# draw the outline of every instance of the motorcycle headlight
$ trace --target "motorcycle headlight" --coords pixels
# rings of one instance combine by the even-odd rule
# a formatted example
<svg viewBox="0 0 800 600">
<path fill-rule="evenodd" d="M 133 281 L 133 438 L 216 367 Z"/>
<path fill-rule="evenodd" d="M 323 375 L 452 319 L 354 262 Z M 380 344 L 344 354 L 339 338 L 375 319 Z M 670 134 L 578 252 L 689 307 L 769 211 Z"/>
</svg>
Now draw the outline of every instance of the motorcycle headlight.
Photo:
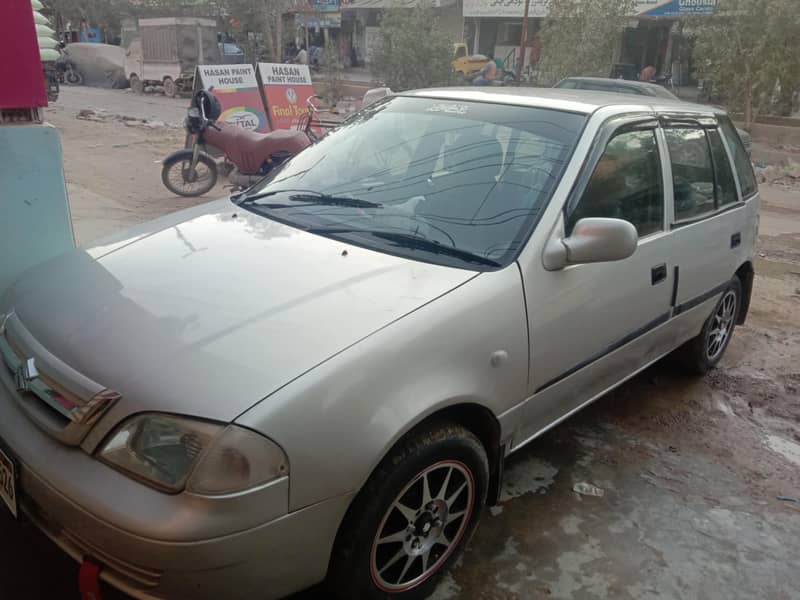
<svg viewBox="0 0 800 600">
<path fill-rule="evenodd" d="M 225 425 L 189 418 L 159 414 L 142 414 L 125 421 L 111 436 L 98 453 L 99 458 L 110 465 L 156 488 L 175 493 L 184 489 L 199 494 L 213 495 L 234 493 L 252 488 L 288 474 L 288 462 L 284 453 L 274 442 L 256 432 L 234 425 Z"/>
</svg>

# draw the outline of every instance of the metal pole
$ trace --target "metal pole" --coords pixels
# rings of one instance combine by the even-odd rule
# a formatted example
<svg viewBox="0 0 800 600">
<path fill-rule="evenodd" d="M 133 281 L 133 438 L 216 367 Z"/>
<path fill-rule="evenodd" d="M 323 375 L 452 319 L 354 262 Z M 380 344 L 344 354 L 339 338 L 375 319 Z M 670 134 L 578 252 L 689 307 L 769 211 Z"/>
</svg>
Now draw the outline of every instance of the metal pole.
<svg viewBox="0 0 800 600">
<path fill-rule="evenodd" d="M 525 0 L 523 19 L 518 62 L 516 66 L 516 76 L 518 81 L 521 80 L 521 76 L 525 61 L 525 55 L 527 46 L 528 28 L 528 20 L 530 0 Z"/>
</svg>

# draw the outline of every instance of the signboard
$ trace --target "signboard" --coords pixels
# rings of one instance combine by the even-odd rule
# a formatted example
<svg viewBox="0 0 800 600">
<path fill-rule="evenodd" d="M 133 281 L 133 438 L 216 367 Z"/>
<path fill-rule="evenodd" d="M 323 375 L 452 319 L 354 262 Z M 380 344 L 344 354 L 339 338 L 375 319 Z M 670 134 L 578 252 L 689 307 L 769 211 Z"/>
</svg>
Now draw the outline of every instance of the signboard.
<svg viewBox="0 0 800 600">
<path fill-rule="evenodd" d="M 638 14 L 642 16 L 679 16 L 695 14 L 706 15 L 711 15 L 715 12 L 717 0 L 639 0 L 637 4 Z"/>
<path fill-rule="evenodd" d="M 263 87 L 270 118 L 273 129 L 296 129 L 300 124 L 301 118 L 307 114 L 308 110 L 306 100 L 315 94 L 308 65 L 297 65 L 273 63 L 258 63 L 259 74 Z"/>
<path fill-rule="evenodd" d="M 463 16 L 468 17 L 523 17 L 524 11 L 525 0 L 463 0 Z M 547 16 L 549 0 L 530 0 L 529 11 L 529 17 L 534 18 Z"/>
<path fill-rule="evenodd" d="M 340 6 L 339 0 L 309 0 L 309 4 L 311 11 L 316 12 L 339 12 Z"/>
<path fill-rule="evenodd" d="M 690 14 L 702 14 L 709 15 L 714 13 L 716 6 L 717 0 L 637 0 L 632 16 L 678 16 Z M 523 18 L 525 0 L 463 0 L 463 16 L 468 17 L 500 17 Z M 529 17 L 538 18 L 547 17 L 549 13 L 549 0 L 530 0 Z"/>
<path fill-rule="evenodd" d="M 198 65 L 194 85 L 196 89 L 205 89 L 209 91 L 219 100 L 222 110 L 219 120 L 229 124 L 264 133 L 270 131 L 269 125 L 253 67 L 246 64 L 237 65 Z"/>
<path fill-rule="evenodd" d="M 338 12 L 334 13 L 306 14 L 300 13 L 295 14 L 295 27 L 303 27 L 311 29 L 326 28 L 340 28 L 342 21 L 342 13 Z"/>
</svg>

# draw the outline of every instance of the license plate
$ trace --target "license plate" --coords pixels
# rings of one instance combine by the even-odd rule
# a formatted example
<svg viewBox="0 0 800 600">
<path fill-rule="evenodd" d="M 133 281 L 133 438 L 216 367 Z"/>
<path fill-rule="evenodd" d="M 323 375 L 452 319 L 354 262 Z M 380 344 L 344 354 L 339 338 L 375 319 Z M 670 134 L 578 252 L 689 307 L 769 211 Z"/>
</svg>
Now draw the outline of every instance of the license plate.
<svg viewBox="0 0 800 600">
<path fill-rule="evenodd" d="M 17 515 L 16 477 L 16 469 L 14 461 L 0 448 L 0 498 L 6 505 L 16 519 Z"/>
</svg>

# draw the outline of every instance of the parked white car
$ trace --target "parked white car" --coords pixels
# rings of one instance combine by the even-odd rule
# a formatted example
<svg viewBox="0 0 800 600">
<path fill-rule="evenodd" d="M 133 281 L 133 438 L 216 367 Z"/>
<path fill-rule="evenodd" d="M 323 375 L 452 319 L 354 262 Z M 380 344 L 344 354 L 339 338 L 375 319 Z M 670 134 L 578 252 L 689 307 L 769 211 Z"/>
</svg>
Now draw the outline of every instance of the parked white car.
<svg viewBox="0 0 800 600">
<path fill-rule="evenodd" d="M 679 351 L 688 369 L 701 373 L 717 365 L 749 306 L 760 200 L 750 163 L 729 118 L 717 110 L 666 100 L 569 90 L 436 89 L 395 95 L 370 105 L 247 192 L 168 216 L 85 250 L 77 250 L 27 272 L 0 300 L 0 498 L 14 513 L 31 520 L 76 560 L 101 564 L 100 577 L 138 599 L 278 598 L 325 580 L 333 594 L 343 598 L 424 598 L 476 527 L 483 505 L 497 501 L 504 457 L 672 351 Z"/>
</svg>

